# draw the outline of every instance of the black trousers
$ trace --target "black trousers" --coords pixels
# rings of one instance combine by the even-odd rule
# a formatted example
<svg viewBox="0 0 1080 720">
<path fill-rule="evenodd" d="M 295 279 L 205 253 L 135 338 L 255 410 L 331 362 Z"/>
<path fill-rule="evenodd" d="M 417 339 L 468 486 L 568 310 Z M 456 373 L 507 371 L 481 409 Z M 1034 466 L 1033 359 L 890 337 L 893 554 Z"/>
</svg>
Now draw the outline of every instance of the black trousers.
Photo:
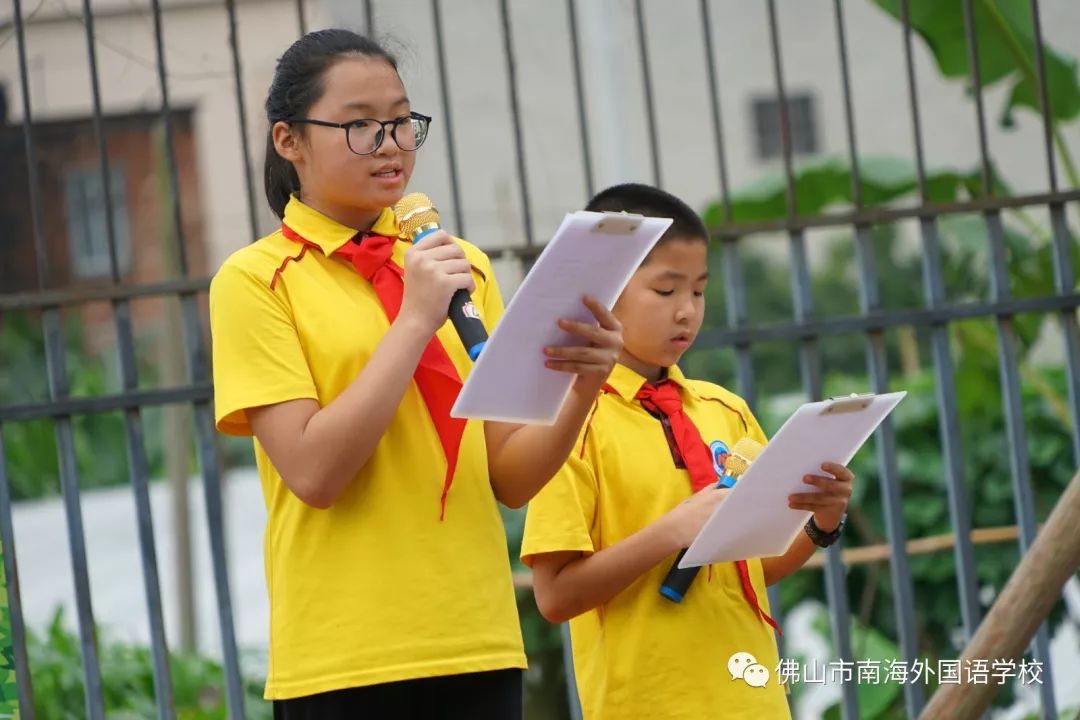
<svg viewBox="0 0 1080 720">
<path fill-rule="evenodd" d="M 273 702 L 274 720 L 521 720 L 523 712 L 523 678 L 521 669 L 509 669 L 487 672 L 417 679 L 335 691 L 304 697 Z"/>
</svg>

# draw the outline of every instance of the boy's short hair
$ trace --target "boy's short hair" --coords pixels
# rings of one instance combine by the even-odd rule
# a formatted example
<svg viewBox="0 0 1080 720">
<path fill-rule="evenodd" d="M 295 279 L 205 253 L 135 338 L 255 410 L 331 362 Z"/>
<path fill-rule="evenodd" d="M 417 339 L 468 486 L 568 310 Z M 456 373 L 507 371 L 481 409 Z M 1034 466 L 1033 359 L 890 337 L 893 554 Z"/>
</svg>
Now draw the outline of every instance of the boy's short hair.
<svg viewBox="0 0 1080 720">
<path fill-rule="evenodd" d="M 635 183 L 627 183 L 610 187 L 595 195 L 586 206 L 586 211 L 603 212 L 624 212 L 651 217 L 673 218 L 673 223 L 656 244 L 658 245 L 673 239 L 709 241 L 709 234 L 702 220 L 694 210 L 678 197 L 656 187 Z"/>
</svg>

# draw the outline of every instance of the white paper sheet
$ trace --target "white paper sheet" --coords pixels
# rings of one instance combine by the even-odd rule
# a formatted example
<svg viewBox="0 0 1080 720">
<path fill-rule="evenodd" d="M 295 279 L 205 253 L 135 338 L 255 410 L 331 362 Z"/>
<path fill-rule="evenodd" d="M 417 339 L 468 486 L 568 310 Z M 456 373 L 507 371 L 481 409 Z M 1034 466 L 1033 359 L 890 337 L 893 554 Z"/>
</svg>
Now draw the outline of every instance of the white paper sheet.
<svg viewBox="0 0 1080 720">
<path fill-rule="evenodd" d="M 787 499 L 790 494 L 817 491 L 801 479 L 808 474 L 823 474 L 820 467 L 824 461 L 847 464 L 878 426 L 905 396 L 906 391 L 888 394 L 860 396 L 805 404 L 790 417 L 740 478 L 728 496 L 715 510 L 683 557 L 679 567 L 691 567 L 711 563 L 783 555 L 801 531 L 812 513 L 788 508 Z"/>
<path fill-rule="evenodd" d="M 557 326 L 559 317 L 589 321 L 593 318 L 581 299 L 590 294 L 610 309 L 638 266 L 673 220 L 632 215 L 581 211 L 568 214 L 512 298 L 501 321 L 497 325 L 462 388 L 451 414 L 455 417 L 551 425 L 555 421 L 575 376 L 545 368 L 544 346 L 571 344 L 576 340 Z"/>
</svg>

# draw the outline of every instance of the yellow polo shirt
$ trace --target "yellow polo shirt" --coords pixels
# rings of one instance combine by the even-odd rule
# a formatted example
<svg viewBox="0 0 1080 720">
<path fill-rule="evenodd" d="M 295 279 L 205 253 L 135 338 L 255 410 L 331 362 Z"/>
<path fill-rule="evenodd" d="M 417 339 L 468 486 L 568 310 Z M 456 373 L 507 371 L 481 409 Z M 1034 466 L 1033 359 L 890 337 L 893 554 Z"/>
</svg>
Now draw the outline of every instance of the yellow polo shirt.
<svg viewBox="0 0 1080 720">
<path fill-rule="evenodd" d="M 446 465 L 440 441 L 417 386 L 413 382 L 369 461 L 328 510 L 306 506 L 287 488 L 256 439 L 255 454 L 268 514 L 264 544 L 266 577 L 270 601 L 270 660 L 265 694 L 268 699 L 286 699 L 339 689 L 422 677 L 526 667 L 504 530 L 489 481 L 483 423 L 469 421 L 462 439 L 454 481 L 447 500 L 445 520 L 438 519 Z M 346 262 L 330 255 L 357 233 L 292 198 L 286 209 L 286 224 L 319 247 L 296 259 L 302 247 L 276 231 L 232 255 L 215 276 L 210 292 L 217 427 L 226 434 L 251 435 L 246 409 L 308 397 L 326 407 L 356 378 L 390 326 L 373 287 Z M 474 267 L 476 303 L 490 331 L 504 309 L 488 258 L 478 248 L 459 240 Z M 463 379 L 472 364 L 449 321 L 437 334 Z M 373 232 L 401 236 L 389 208 L 377 220 Z M 394 246 L 394 261 L 402 266 L 407 239 Z"/>
<path fill-rule="evenodd" d="M 575 672 L 585 720 L 748 718 L 755 720 L 790 717 L 784 691 L 775 679 L 779 653 L 773 631 L 749 608 L 734 563 L 719 563 L 702 569 L 680 605 L 663 598 L 657 591 L 675 559 L 672 554 L 607 603 L 570 621 Z M 602 394 L 575 450 L 560 472 L 529 504 L 521 553 L 528 565 L 536 555 L 560 551 L 596 552 L 615 545 L 658 519 L 692 494 L 688 471 L 676 467 L 662 425 L 633 398 L 646 379 L 618 364 L 607 382 L 616 392 Z M 766 437 L 742 399 L 717 385 L 685 378 L 678 367 L 671 367 L 667 376 L 678 384 L 685 409 L 717 456 L 735 443 L 746 435 L 764 444 Z M 750 653 L 771 676 L 764 687 L 751 686 L 728 671 L 729 660 L 735 653 Z M 769 610 L 760 560 L 748 562 L 750 574 L 762 610 Z"/>
</svg>

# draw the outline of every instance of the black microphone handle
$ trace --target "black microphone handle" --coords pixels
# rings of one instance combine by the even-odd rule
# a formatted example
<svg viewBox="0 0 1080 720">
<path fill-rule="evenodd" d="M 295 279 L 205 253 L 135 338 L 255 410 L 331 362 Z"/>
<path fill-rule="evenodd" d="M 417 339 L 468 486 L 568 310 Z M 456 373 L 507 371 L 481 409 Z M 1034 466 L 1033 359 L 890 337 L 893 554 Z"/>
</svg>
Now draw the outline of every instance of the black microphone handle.
<svg viewBox="0 0 1080 720">
<path fill-rule="evenodd" d="M 488 338 L 487 331 L 475 307 L 467 290 L 459 288 L 452 296 L 448 310 L 448 315 L 471 359 L 476 359 Z"/>
<path fill-rule="evenodd" d="M 679 563 L 687 551 L 686 547 L 680 552 L 660 587 L 660 594 L 669 600 L 677 603 L 681 602 L 701 567 L 678 568 Z"/>
</svg>

